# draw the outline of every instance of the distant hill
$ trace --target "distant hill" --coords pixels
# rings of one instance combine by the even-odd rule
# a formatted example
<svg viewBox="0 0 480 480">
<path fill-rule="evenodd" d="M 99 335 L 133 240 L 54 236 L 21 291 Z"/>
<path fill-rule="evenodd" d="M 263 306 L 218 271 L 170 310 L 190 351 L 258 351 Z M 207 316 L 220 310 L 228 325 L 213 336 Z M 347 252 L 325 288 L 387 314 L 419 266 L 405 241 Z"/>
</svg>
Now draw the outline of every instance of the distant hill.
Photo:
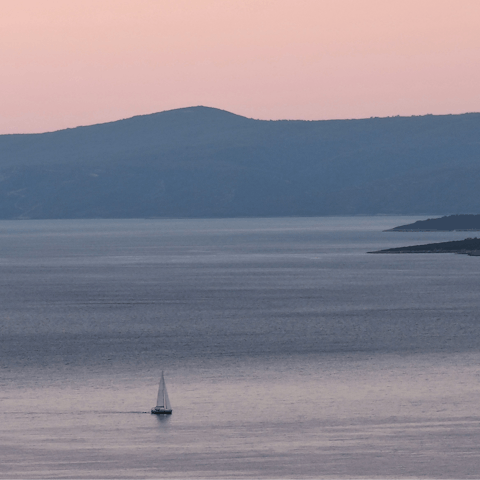
<svg viewBox="0 0 480 480">
<path fill-rule="evenodd" d="M 452 215 L 439 218 L 416 221 L 415 223 L 400 226 L 387 230 L 388 231 L 408 232 L 415 231 L 480 231 L 480 214 L 474 215 L 472 214 L 468 215 L 462 214 L 464 215 Z"/>
<path fill-rule="evenodd" d="M 91 218 L 293 216 L 375 214 L 423 214 L 480 213 L 480 114 L 317 121 L 262 121 L 245 118 L 225 111 L 203 107 L 192 107 L 130 118 L 120 121 L 41 134 L 0 135 L 0 218 Z"/>
</svg>

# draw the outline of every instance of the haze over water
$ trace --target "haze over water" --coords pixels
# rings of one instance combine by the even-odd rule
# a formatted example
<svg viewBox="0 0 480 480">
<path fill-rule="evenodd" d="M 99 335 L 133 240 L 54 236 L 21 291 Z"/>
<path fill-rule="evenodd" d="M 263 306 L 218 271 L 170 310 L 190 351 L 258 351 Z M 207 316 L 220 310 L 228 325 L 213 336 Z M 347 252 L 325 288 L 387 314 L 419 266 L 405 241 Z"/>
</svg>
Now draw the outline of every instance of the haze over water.
<svg viewBox="0 0 480 480">
<path fill-rule="evenodd" d="M 384 229 L 416 220 L 411 217 L 195 220 L 0 221 L 0 293 L 2 301 L 0 348 L 0 477 L 5 478 L 319 477 L 392 477 L 478 478 L 480 433 L 479 258 L 459 255 L 367 255 L 368 250 L 465 238 L 465 233 L 383 233 Z M 164 370 L 174 415 L 165 419 L 149 414 L 155 402 L 160 371 Z"/>
</svg>

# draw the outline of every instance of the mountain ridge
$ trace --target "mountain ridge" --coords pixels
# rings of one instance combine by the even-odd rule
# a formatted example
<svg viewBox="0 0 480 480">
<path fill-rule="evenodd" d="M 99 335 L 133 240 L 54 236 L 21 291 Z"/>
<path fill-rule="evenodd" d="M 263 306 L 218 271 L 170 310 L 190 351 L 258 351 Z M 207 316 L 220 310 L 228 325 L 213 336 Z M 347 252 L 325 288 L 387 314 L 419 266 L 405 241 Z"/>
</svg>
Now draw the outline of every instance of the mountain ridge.
<svg viewBox="0 0 480 480">
<path fill-rule="evenodd" d="M 291 216 L 376 214 L 430 214 L 473 213 L 480 211 L 480 200 L 476 194 L 480 187 L 480 113 L 453 115 L 310 121 L 296 120 L 255 120 L 215 108 L 199 106 L 142 115 L 116 121 L 43 133 L 0 135 L 0 218 L 85 218 Z"/>
</svg>

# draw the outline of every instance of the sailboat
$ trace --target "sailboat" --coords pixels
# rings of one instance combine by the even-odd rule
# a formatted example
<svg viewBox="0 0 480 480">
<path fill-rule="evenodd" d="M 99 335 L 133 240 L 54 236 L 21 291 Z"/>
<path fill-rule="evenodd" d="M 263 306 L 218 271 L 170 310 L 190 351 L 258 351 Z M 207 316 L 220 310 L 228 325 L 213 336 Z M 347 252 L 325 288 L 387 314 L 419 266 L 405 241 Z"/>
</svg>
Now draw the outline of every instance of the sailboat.
<svg viewBox="0 0 480 480">
<path fill-rule="evenodd" d="M 164 376 L 164 372 L 162 371 L 159 387 L 157 398 L 157 403 L 155 407 L 151 411 L 152 414 L 172 414 L 172 411 L 165 383 Z"/>
</svg>

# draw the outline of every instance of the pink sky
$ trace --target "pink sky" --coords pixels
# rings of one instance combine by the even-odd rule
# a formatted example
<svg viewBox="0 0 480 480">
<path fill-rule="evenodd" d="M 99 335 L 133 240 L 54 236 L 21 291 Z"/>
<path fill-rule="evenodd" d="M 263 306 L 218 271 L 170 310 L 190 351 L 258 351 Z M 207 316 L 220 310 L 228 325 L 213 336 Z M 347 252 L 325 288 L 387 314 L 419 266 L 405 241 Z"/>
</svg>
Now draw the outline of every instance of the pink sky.
<svg viewBox="0 0 480 480">
<path fill-rule="evenodd" d="M 39 132 L 102 122 L 186 106 L 203 105 L 224 109 L 249 117 L 265 119 L 323 119 L 379 116 L 459 113 L 480 111 L 480 0 L 3 0 L 0 13 L 0 133 Z"/>
</svg>

